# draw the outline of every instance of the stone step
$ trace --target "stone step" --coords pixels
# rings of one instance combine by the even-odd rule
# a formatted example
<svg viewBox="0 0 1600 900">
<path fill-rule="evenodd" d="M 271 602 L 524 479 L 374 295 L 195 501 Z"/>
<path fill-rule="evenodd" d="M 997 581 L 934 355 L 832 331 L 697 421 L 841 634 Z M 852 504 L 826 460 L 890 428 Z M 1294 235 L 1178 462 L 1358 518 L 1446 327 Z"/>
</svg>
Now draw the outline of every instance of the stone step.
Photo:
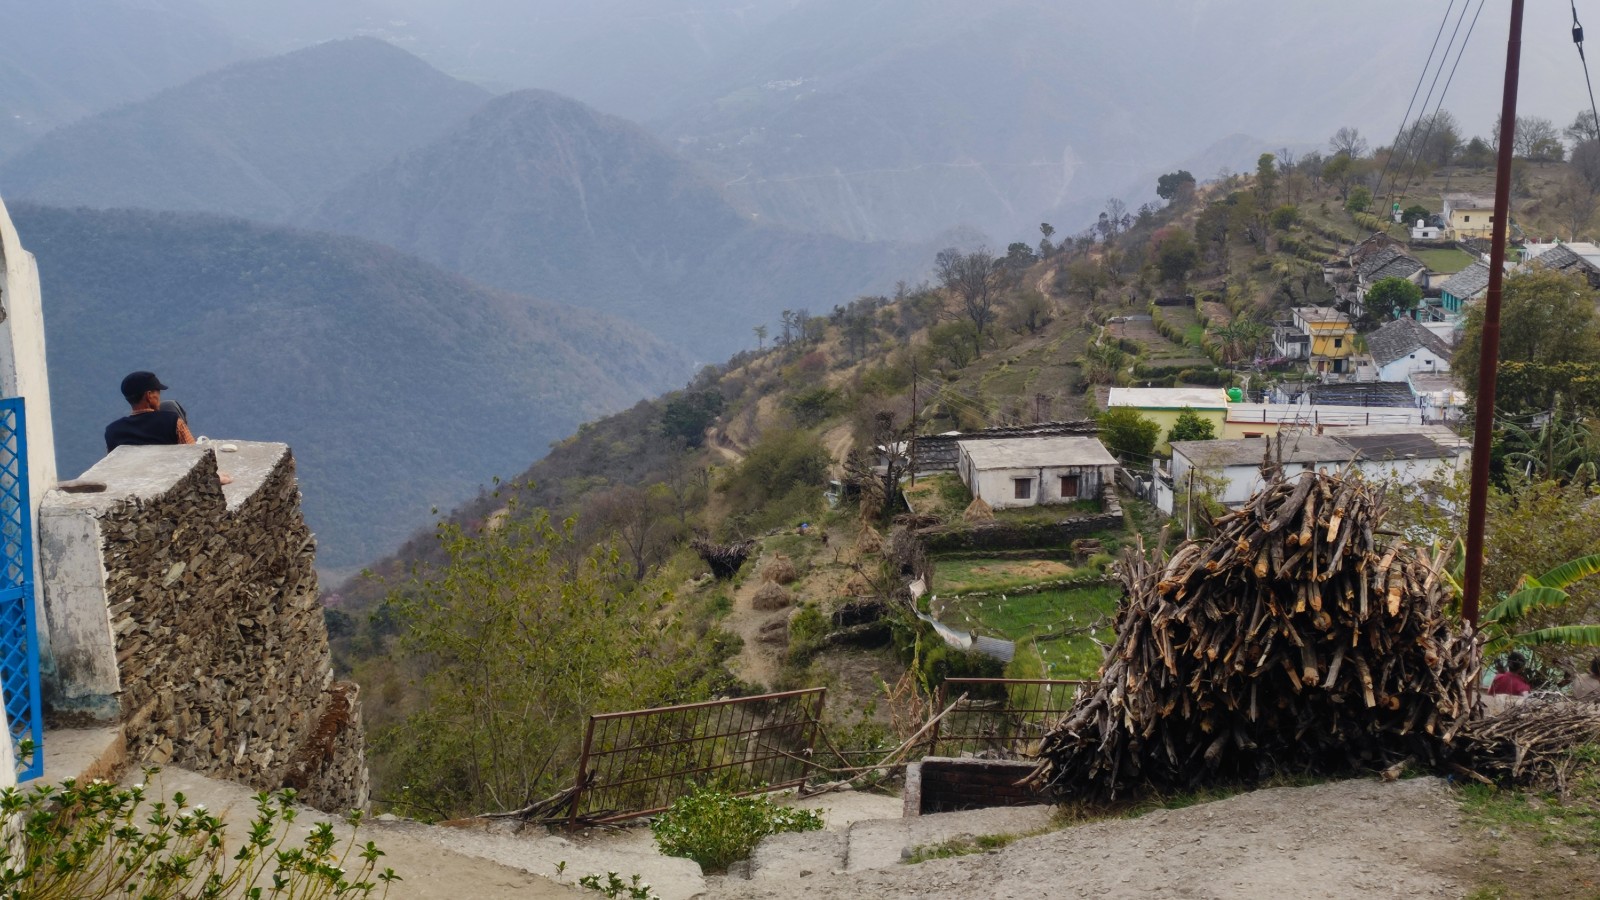
<svg viewBox="0 0 1600 900">
<path fill-rule="evenodd" d="M 1054 810 L 1044 805 L 995 808 L 923 815 L 918 817 L 862 819 L 849 823 L 843 830 L 776 835 L 762 841 L 747 864 L 730 870 L 729 878 L 775 883 L 790 882 L 814 875 L 853 873 L 897 866 L 919 849 L 958 839 L 971 840 L 981 836 L 1024 835 L 1050 829 Z"/>
<path fill-rule="evenodd" d="M 114 781 L 121 779 L 130 764 L 123 728 L 117 725 L 74 728 L 48 728 L 43 735 L 43 771 L 40 777 L 19 783 L 24 789 L 40 784 L 56 784 L 70 778 L 83 782 L 95 779 Z"/>
</svg>

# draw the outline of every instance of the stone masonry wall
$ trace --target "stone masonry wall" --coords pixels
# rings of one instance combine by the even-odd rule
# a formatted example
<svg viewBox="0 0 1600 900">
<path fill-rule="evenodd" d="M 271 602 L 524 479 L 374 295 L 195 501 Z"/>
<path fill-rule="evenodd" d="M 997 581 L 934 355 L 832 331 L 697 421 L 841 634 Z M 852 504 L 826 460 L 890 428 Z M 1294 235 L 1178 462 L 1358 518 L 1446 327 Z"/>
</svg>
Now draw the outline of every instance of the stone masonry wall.
<svg viewBox="0 0 1600 900">
<path fill-rule="evenodd" d="M 57 647 L 63 683 L 53 692 L 67 709 L 99 709 L 123 724 L 131 755 L 144 762 L 175 765 L 265 789 L 296 787 L 304 801 L 331 811 L 366 806 L 367 780 L 358 693 L 354 685 L 334 682 L 314 563 L 315 541 L 302 518 L 293 457 L 284 445 L 240 443 L 224 460 L 236 483 L 220 486 L 217 454 L 192 448 L 121 448 L 79 480 L 93 487 L 104 476 L 105 491 L 48 497 L 42 518 L 44 551 L 52 550 L 51 527 L 92 519 L 97 532 L 103 597 L 72 583 L 52 587 L 46 565 L 46 606 L 53 623 L 87 603 L 102 602 L 114 654 L 117 690 L 113 704 L 84 702 L 85 691 L 73 689 L 74 660 L 105 653 L 95 646 L 96 628 L 80 621 L 52 633 L 52 640 L 71 644 L 76 633 L 90 636 L 80 647 Z M 119 493 L 118 477 L 131 455 L 172 467 L 178 476 Z M 172 466 L 174 454 L 193 454 L 189 465 Z"/>
</svg>

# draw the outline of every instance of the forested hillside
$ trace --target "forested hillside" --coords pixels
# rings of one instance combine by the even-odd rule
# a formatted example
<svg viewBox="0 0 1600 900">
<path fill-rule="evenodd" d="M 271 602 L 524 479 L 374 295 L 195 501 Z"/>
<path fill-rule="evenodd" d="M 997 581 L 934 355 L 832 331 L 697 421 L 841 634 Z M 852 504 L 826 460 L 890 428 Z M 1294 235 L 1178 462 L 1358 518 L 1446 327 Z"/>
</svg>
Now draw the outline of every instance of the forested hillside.
<svg viewBox="0 0 1600 900">
<path fill-rule="evenodd" d="M 150 98 L 90 117 L 54 131 L 0 167 L 0 191 L 7 197 L 63 206 L 124 207 L 213 212 L 277 221 L 318 202 L 340 185 L 444 134 L 490 97 L 488 91 L 444 75 L 410 54 L 378 40 L 359 38 L 322 44 L 283 56 L 243 63 L 202 76 Z"/>
<path fill-rule="evenodd" d="M 10 208 L 23 242 L 38 258 L 44 294 L 59 461 L 63 477 L 73 477 L 103 455 L 102 428 L 127 409 L 116 387 L 128 370 L 156 370 L 188 410 L 196 433 L 215 437 L 288 442 L 298 457 L 308 519 L 320 538 L 319 564 L 337 571 L 370 559 L 428 520 L 431 507 L 453 507 L 496 474 L 518 471 L 582 422 L 682 381 L 690 369 L 683 356 L 630 324 L 595 314 L 484 288 L 401 253 L 366 242 L 195 214 L 70 210 L 19 204 Z"/>
<path fill-rule="evenodd" d="M 829 686 L 828 728 L 848 749 L 868 754 L 911 736 L 896 725 L 924 721 L 932 687 L 951 674 L 1092 678 L 1117 605 L 1108 567 L 1120 548 L 1166 542 L 1174 531 L 1155 509 L 1129 496 L 1093 536 L 1093 553 L 1058 545 L 1037 553 L 970 550 L 964 538 L 930 551 L 919 528 L 960 535 L 987 509 L 950 473 L 904 482 L 907 463 L 883 451 L 912 435 L 1094 416 L 1104 443 L 1135 472 L 1147 471 L 1160 443 L 1201 420 L 1163 431 L 1130 408 L 1099 414 L 1101 386 L 1290 386 L 1308 378 L 1303 363 L 1269 357 L 1272 326 L 1290 307 L 1331 303 L 1322 265 L 1386 224 L 1364 211 L 1387 148 L 1374 157 L 1353 129 L 1340 130 L 1327 157 L 1260 154 L 1255 173 L 1202 183 L 1181 169 L 1161 176 L 1155 188 L 1168 202 L 1131 210 L 1115 199 L 1093 227 L 1066 236 L 1047 225 L 1005 251 L 947 249 L 934 262 L 939 281 L 837 303 L 825 315 L 787 316 L 757 331 L 757 346 L 703 371 L 685 388 L 584 426 L 513 481 L 480 495 L 373 567 L 376 576 L 342 584 L 328 597 L 339 662 L 367 686 L 376 778 L 396 807 L 429 816 L 491 809 L 501 796 L 540 797 L 569 783 L 583 714 L 772 688 Z M 1562 412 L 1543 426 L 1508 422 L 1497 458 L 1486 591 L 1510 591 L 1524 572 L 1545 571 L 1600 541 L 1592 477 L 1600 449 L 1590 392 L 1581 417 Z M 1546 305 L 1547 291 L 1562 290 L 1568 333 L 1532 351 L 1522 336 L 1505 346 L 1526 370 L 1600 365 L 1600 329 L 1594 289 L 1560 272 L 1508 280 L 1508 304 Z M 1006 663 L 952 650 L 910 615 L 912 609 L 1014 644 Z M 1398 520 L 1453 547 L 1460 514 L 1428 503 L 1399 503 Z M 1515 207 L 1536 214 L 1564 173 L 1525 159 Z M 1072 504 L 987 512 L 1018 527 L 1059 522 L 1080 512 Z M 1592 583 L 1551 622 L 1582 621 L 1600 609 Z M 1469 184 L 1485 175 L 1470 159 L 1424 176 Z M 926 564 L 932 597 L 908 599 L 903 577 Z M 1353 315 L 1365 334 L 1397 313 L 1376 303 Z M 515 765 L 491 759 L 489 749 L 517 735 Z M 1210 499 L 1197 493 L 1193 527 L 1205 530 Z M 1557 523 L 1556 538 L 1528 540 L 1540 522 Z M 602 675 L 619 658 L 632 659 L 625 676 Z M 499 648 L 491 665 L 479 665 L 481 646 Z M 1463 484 L 1432 486 L 1458 502 Z M 1401 197 L 1421 207 L 1431 186 Z"/>
<path fill-rule="evenodd" d="M 308 222 L 312 226 L 382 241 L 483 282 L 623 316 L 704 357 L 720 358 L 745 343 L 751 326 L 775 318 L 781 309 L 811 308 L 889 282 L 913 267 L 894 248 L 764 226 L 738 213 L 711 184 L 642 128 L 547 91 L 520 91 L 491 100 L 461 128 L 338 191 Z"/>
</svg>

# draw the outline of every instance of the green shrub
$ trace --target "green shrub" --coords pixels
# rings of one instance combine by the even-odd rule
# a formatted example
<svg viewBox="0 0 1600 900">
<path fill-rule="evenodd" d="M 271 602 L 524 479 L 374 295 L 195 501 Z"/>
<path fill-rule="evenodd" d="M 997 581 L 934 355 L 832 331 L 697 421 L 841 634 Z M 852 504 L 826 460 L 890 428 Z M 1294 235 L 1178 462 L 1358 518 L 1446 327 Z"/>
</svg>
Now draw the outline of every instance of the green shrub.
<svg viewBox="0 0 1600 900">
<path fill-rule="evenodd" d="M 824 826 L 820 813 L 777 805 L 766 797 L 738 797 L 709 788 L 701 788 L 687 796 L 680 798 L 651 824 L 651 829 L 660 850 L 667 855 L 693 859 L 707 872 L 723 872 L 731 863 L 746 858 L 760 840 L 771 834 L 819 830 Z"/>
<path fill-rule="evenodd" d="M 1005 676 L 1005 664 L 999 660 L 974 651 L 962 651 L 940 643 L 921 653 L 921 669 L 924 681 L 930 690 L 941 684 L 948 678 L 996 678 Z"/>
<path fill-rule="evenodd" d="M 831 621 L 815 606 L 809 603 L 802 606 L 789 621 L 789 660 L 796 663 L 802 662 L 815 652 L 820 642 L 831 630 Z"/>
<path fill-rule="evenodd" d="M 587 889 L 601 893 L 609 900 L 661 900 L 648 882 L 644 882 L 639 874 L 633 874 L 629 881 L 624 881 L 615 871 L 606 873 L 604 880 L 598 873 L 584 876 L 578 879 L 578 884 Z"/>
<path fill-rule="evenodd" d="M 293 790 L 256 795 L 257 811 L 236 851 L 227 852 L 225 823 L 201 805 L 190 805 L 182 793 L 147 803 L 144 784 L 129 788 L 97 780 L 82 784 L 70 779 L 59 784 L 0 790 L 0 816 L 18 828 L 14 838 L 0 842 L 0 897 L 38 900 L 123 897 L 286 898 L 367 897 L 381 885 L 383 895 L 398 876 L 375 865 L 384 854 L 372 842 L 357 846 L 352 838 L 342 841 L 328 822 L 316 824 L 297 847 L 287 839 L 297 815 Z M 359 824 L 359 814 L 352 814 L 351 825 Z M 146 769 L 147 779 L 159 770 Z"/>
</svg>

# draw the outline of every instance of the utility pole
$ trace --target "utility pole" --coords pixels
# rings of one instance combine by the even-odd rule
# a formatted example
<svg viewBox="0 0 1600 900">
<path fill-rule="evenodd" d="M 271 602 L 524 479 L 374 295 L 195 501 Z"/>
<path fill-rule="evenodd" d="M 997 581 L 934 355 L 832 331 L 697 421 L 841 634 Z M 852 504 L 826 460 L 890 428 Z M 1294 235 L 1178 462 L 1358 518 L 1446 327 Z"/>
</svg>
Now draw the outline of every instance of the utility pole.
<svg viewBox="0 0 1600 900">
<path fill-rule="evenodd" d="M 1185 529 L 1186 539 L 1192 539 L 1192 514 L 1194 482 L 1194 468 L 1192 464 L 1187 473 L 1187 482 L 1185 512 Z"/>
<path fill-rule="evenodd" d="M 1504 264 L 1509 217 L 1509 200 L 1519 67 L 1524 0 L 1512 0 L 1499 139 L 1489 279 L 1482 332 L 1466 543 L 1465 578 L 1462 606 L 1463 618 L 1475 629 L 1478 623 L 1482 580 L 1489 466 L 1494 424 Z"/>
</svg>

